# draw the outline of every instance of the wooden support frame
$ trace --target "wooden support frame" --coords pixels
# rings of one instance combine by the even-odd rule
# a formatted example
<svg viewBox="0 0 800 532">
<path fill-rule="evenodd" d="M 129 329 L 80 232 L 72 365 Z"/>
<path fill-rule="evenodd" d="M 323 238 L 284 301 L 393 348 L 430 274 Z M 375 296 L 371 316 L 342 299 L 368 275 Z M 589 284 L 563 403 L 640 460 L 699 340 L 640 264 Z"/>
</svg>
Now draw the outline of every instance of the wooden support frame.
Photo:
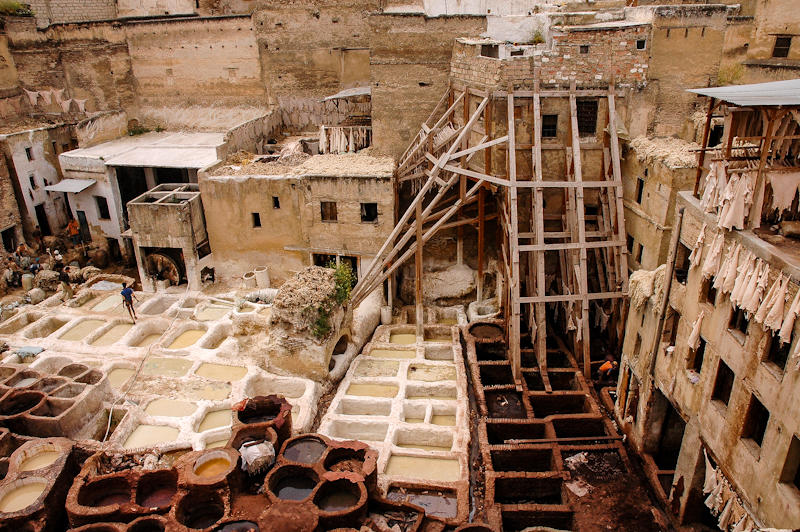
<svg viewBox="0 0 800 532">
<path fill-rule="evenodd" d="M 477 300 L 483 300 L 487 220 L 498 220 L 498 274 L 504 280 L 503 291 L 497 298 L 506 321 L 512 373 L 518 384 L 522 376 L 522 337 L 528 330 L 546 391 L 552 391 L 547 374 L 547 317 L 551 305 L 564 305 L 580 326 L 580 341 L 576 342 L 585 375 L 590 376 L 590 302 L 605 300 L 616 306 L 627 294 L 627 272 L 620 155 L 616 121 L 616 98 L 623 94 L 611 84 L 607 89 L 580 90 L 573 81 L 568 89 L 542 90 L 535 78 L 533 90 L 482 91 L 453 85 L 437 106 L 442 115 L 430 117 L 402 158 L 395 175 L 397 186 L 409 187 L 416 191 L 412 201 L 354 290 L 352 304 L 357 304 L 415 255 L 415 289 L 418 335 L 423 333 L 422 281 L 423 245 L 440 230 L 451 229 L 457 233 L 457 253 L 460 260 L 466 227 L 477 229 Z M 568 98 L 570 112 L 568 144 L 542 142 L 542 98 Z M 597 140 L 581 141 L 578 124 L 578 98 L 608 98 L 608 135 L 599 130 Z M 568 164 L 564 177 L 553 179 L 552 170 L 544 168 L 544 150 L 561 150 Z M 600 150 L 601 168 L 584 181 L 583 152 L 596 153 Z M 545 197 L 563 195 L 565 208 L 559 213 L 545 206 Z M 517 163 L 520 157 L 530 157 L 531 175 L 520 175 Z M 597 198 L 597 212 L 586 215 L 586 197 Z M 561 275 L 554 288 L 549 281 L 554 266 Z M 589 285 L 589 269 L 596 270 L 598 281 Z M 497 210 L 487 208 L 487 200 L 497 200 Z M 519 200 L 530 201 L 530 209 L 520 209 Z M 477 211 L 463 209 L 476 202 Z M 497 127 L 507 129 L 496 136 Z M 586 189 L 593 189 L 591 196 L 585 196 Z M 482 98 L 476 108 L 474 98 Z"/>
</svg>

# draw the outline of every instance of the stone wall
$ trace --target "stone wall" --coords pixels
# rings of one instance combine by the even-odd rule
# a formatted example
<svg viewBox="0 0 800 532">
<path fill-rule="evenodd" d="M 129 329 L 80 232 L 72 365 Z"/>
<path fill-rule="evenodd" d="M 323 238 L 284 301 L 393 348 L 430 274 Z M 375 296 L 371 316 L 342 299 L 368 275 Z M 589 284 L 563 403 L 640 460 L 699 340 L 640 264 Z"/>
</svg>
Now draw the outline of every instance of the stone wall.
<svg viewBox="0 0 800 532">
<path fill-rule="evenodd" d="M 133 76 L 136 80 L 136 94 L 139 105 L 159 106 L 178 105 L 212 105 L 218 107 L 246 104 L 259 105 L 265 102 L 265 90 L 260 68 L 258 51 L 250 19 L 247 15 L 171 21 L 153 21 L 129 23 L 125 27 Z"/>
<path fill-rule="evenodd" d="M 19 239 L 22 236 L 21 231 L 21 218 L 15 192 L 10 170 L 2 149 L 0 151 L 0 231 L 5 231 L 9 229 L 14 229 L 15 238 Z M 0 242 L 0 248 L 1 250 L 4 242 Z"/>
<path fill-rule="evenodd" d="M 37 26 L 45 27 L 51 24 L 94 21 L 115 19 L 117 15 L 116 0 L 27 0 L 23 3 L 29 4 L 35 15 Z"/>
<path fill-rule="evenodd" d="M 120 18 L 125 17 L 132 17 L 155 16 L 195 14 L 195 0 L 117 0 L 117 14 Z"/>
</svg>

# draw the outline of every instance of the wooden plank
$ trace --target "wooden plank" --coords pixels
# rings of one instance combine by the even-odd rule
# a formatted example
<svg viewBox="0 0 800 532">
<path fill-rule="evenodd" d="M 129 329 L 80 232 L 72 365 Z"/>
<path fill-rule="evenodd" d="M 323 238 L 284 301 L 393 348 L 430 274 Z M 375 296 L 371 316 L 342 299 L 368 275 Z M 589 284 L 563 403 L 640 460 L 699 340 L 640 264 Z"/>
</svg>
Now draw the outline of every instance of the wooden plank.
<svg viewBox="0 0 800 532">
<path fill-rule="evenodd" d="M 483 142 L 475 146 L 456 152 L 450 156 L 450 161 L 472 153 L 506 142 L 508 138 L 508 134 L 504 136 L 487 142 Z"/>
<path fill-rule="evenodd" d="M 574 93 L 577 97 L 606 97 L 608 93 L 604 90 L 600 89 L 576 89 Z M 569 90 L 540 90 L 538 93 L 540 97 L 549 98 L 569 98 L 571 93 Z M 536 91 L 524 90 L 517 90 L 513 92 L 517 98 L 528 98 L 535 97 Z M 497 99 L 501 99 L 507 97 L 508 91 L 495 91 L 492 96 Z M 624 98 L 624 90 L 619 90 L 617 95 Z"/>
<path fill-rule="evenodd" d="M 535 188 L 600 188 L 621 186 L 622 182 L 618 180 L 599 180 L 575 182 L 576 181 L 518 181 L 518 187 Z"/>
<path fill-rule="evenodd" d="M 609 115 L 609 131 L 611 140 L 610 147 L 614 180 L 621 181 L 621 170 L 620 153 L 618 137 L 616 126 L 615 92 L 612 84 L 609 89 L 608 97 Z M 617 221 L 616 228 L 617 238 L 622 241 L 626 240 L 626 232 L 625 227 L 623 193 L 622 186 L 616 186 L 614 189 L 617 213 L 616 220 Z M 626 294 L 628 290 L 627 247 L 623 246 L 620 251 L 619 283 L 621 280 L 621 290 Z"/>
<path fill-rule="evenodd" d="M 416 205 L 416 244 L 415 263 L 415 292 L 416 314 L 416 332 L 418 339 L 424 337 L 424 314 L 422 294 L 423 247 L 424 243 L 422 240 L 422 205 L 420 201 Z"/>
<path fill-rule="evenodd" d="M 450 165 L 445 165 L 444 170 L 457 174 L 492 183 L 498 185 L 507 187 L 511 185 L 510 181 L 509 181 L 479 172 L 474 171 Z"/>
<path fill-rule="evenodd" d="M 513 89 L 509 87 L 507 102 L 508 140 L 508 172 L 510 184 L 509 192 L 510 200 L 510 220 L 509 235 L 511 270 L 510 301 L 511 306 L 509 339 L 510 347 L 510 356 L 512 371 L 515 381 L 522 382 L 520 344 L 521 340 L 520 307 L 519 300 L 520 296 L 519 261 L 518 224 L 516 160 L 516 152 L 515 147 L 516 139 Z"/>
<path fill-rule="evenodd" d="M 555 243 L 520 245 L 518 250 L 521 252 L 562 250 L 570 250 L 593 249 L 603 248 L 622 247 L 626 245 L 625 241 L 614 240 L 612 241 L 605 240 L 599 241 L 584 241 L 582 242 Z"/>
<path fill-rule="evenodd" d="M 600 292 L 596 293 L 580 294 L 552 295 L 537 297 L 520 297 L 520 303 L 524 304 L 541 303 L 549 303 L 587 300 L 614 299 L 623 298 L 627 296 L 620 292 Z"/>
<path fill-rule="evenodd" d="M 539 89 L 538 72 L 535 77 L 533 101 L 534 105 L 534 131 L 533 164 L 536 182 L 541 183 L 543 180 L 542 159 L 541 110 L 541 103 Z M 546 327 L 546 307 L 543 301 L 534 306 L 537 329 L 536 352 L 537 361 L 543 376 L 547 376 Z M 535 232 L 537 245 L 544 245 L 545 239 L 543 195 L 541 188 L 534 188 L 532 192 L 534 197 Z M 545 283 L 545 252 L 543 251 L 535 254 L 536 266 L 536 297 L 545 297 L 546 288 Z M 546 390 L 549 386 L 549 378 L 546 387 Z"/>
<path fill-rule="evenodd" d="M 576 195 L 576 206 L 579 253 L 579 264 L 575 266 L 579 267 L 578 284 L 579 293 L 584 296 L 588 293 L 587 268 L 587 249 L 585 231 L 585 212 L 583 188 L 579 187 L 575 189 Z M 582 166 L 578 126 L 575 81 L 573 80 L 570 85 L 570 108 L 574 175 L 577 182 L 582 181 Z M 581 324 L 582 332 L 581 345 L 583 353 L 583 363 L 584 375 L 587 379 L 591 379 L 589 324 L 589 314 L 588 299 L 583 298 L 581 302 Z"/>
</svg>

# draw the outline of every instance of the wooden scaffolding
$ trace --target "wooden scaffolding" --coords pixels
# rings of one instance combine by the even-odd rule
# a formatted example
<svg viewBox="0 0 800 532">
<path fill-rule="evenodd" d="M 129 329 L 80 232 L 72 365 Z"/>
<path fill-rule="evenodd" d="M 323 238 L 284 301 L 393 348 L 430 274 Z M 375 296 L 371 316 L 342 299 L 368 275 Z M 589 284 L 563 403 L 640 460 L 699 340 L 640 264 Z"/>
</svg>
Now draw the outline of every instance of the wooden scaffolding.
<svg viewBox="0 0 800 532">
<path fill-rule="evenodd" d="M 391 283 L 394 274 L 411 256 L 415 256 L 417 333 L 422 335 L 423 313 L 422 301 L 423 247 L 438 231 L 458 227 L 460 247 L 462 228 L 468 224 L 477 229 L 477 300 L 483 300 L 487 221 L 494 216 L 502 229 L 497 256 L 504 282 L 504 293 L 497 294 L 505 321 L 514 378 L 520 380 L 523 354 L 534 354 L 547 391 L 551 389 L 547 378 L 548 316 L 560 311 L 571 332 L 575 353 L 582 356 L 584 374 L 590 375 L 590 305 L 605 317 L 616 316 L 620 338 L 624 321 L 622 299 L 627 293 L 626 234 L 624 224 L 615 88 L 577 89 L 574 81 L 568 89 L 541 89 L 537 81 L 531 90 L 483 90 L 452 84 L 401 158 L 395 174 L 398 186 L 410 186 L 414 196 L 376 257 L 353 290 L 354 306 L 386 281 Z M 580 137 L 578 102 L 589 100 L 608 102 L 596 108 L 606 110 L 605 128 L 598 136 Z M 543 104 L 557 98 L 570 119 L 560 135 L 566 142 L 543 141 Z M 527 350 L 522 347 L 523 336 L 532 342 Z M 552 138 L 552 122 L 547 136 Z"/>
</svg>

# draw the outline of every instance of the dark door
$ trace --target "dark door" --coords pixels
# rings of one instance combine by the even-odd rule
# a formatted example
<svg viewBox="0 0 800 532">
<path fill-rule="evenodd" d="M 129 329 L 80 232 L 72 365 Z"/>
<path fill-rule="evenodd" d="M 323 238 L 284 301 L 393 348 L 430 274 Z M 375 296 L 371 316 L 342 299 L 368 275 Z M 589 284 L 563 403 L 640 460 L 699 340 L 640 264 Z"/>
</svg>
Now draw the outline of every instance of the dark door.
<svg viewBox="0 0 800 532">
<path fill-rule="evenodd" d="M 154 168 L 156 181 L 157 184 L 172 183 L 188 183 L 189 181 L 188 170 L 184 168 Z"/>
<path fill-rule="evenodd" d="M 67 215 L 70 220 L 74 219 L 72 212 L 68 193 L 64 192 L 63 195 Z"/>
<path fill-rule="evenodd" d="M 12 227 L 2 231 L 2 242 L 3 246 L 6 251 L 11 252 L 16 248 L 16 238 L 15 229 L 16 228 Z"/>
<path fill-rule="evenodd" d="M 45 211 L 43 203 L 35 206 L 35 212 L 37 220 L 42 236 L 48 236 L 52 235 L 52 231 L 47 217 Z"/>
<path fill-rule="evenodd" d="M 80 228 L 80 232 L 81 236 L 83 242 L 91 242 L 92 239 L 86 217 L 85 212 L 78 210 L 76 212 Z"/>
<path fill-rule="evenodd" d="M 126 229 L 128 226 L 127 203 L 144 193 L 148 190 L 144 169 L 140 167 L 116 167 L 116 174 L 123 210 L 123 217 Z"/>
</svg>

